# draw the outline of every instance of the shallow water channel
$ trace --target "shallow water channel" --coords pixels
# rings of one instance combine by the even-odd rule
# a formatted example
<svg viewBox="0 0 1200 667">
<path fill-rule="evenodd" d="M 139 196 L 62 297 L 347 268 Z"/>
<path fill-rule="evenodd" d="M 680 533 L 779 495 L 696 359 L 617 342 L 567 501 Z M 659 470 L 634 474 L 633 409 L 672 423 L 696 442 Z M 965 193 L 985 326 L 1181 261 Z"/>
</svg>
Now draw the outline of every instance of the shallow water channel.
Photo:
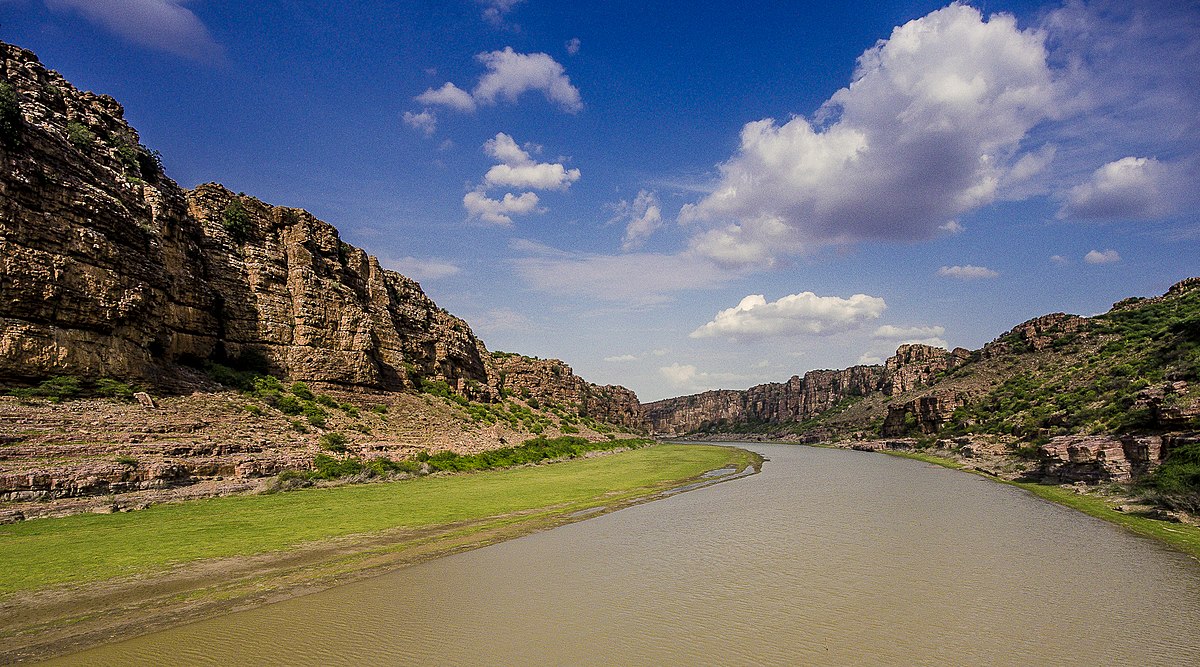
<svg viewBox="0 0 1200 667">
<path fill-rule="evenodd" d="M 94 649 L 61 660 L 61 664 L 104 665 L 356 664 L 651 665 L 702 664 L 737 665 L 1198 665 L 1200 660 L 1200 562 L 1100 521 L 977 476 L 883 455 L 797 446 L 746 444 L 770 458 L 762 473 L 291 600 Z"/>
</svg>

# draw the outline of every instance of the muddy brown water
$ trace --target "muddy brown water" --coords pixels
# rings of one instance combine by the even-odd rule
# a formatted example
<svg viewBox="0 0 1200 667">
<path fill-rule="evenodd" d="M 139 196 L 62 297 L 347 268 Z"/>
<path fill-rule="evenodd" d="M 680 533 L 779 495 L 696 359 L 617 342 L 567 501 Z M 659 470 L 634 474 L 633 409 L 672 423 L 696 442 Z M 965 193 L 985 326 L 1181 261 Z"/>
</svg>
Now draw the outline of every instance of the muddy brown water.
<svg viewBox="0 0 1200 667">
<path fill-rule="evenodd" d="M 770 458 L 762 473 L 291 600 L 112 644 L 54 661 L 74 665 L 442 665 L 1200 665 L 1200 562 L 1103 522 L 973 475 L 877 454 L 794 446 L 746 444 Z"/>
</svg>

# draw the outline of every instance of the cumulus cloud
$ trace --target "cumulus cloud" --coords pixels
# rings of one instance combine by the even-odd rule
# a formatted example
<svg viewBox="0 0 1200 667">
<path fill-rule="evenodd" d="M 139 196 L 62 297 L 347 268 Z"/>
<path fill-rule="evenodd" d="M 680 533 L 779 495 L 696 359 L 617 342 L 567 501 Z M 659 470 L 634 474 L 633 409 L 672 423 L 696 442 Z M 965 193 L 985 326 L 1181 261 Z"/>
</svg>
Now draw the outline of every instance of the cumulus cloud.
<svg viewBox="0 0 1200 667">
<path fill-rule="evenodd" d="M 671 384 L 678 387 L 690 384 L 697 377 L 697 368 L 693 365 L 683 365 L 676 362 L 670 366 L 660 367 L 659 371 Z"/>
<path fill-rule="evenodd" d="M 565 47 L 568 54 L 573 56 L 577 54 L 581 47 L 581 40 L 577 37 L 567 40 Z"/>
<path fill-rule="evenodd" d="M 731 373 L 717 373 L 701 371 L 693 364 L 681 364 L 676 362 L 669 366 L 660 367 L 659 372 L 674 388 L 695 391 L 711 389 L 724 383 L 727 387 L 729 382 L 743 382 L 748 379 L 748 376 Z"/>
<path fill-rule="evenodd" d="M 437 89 L 430 88 L 415 98 L 419 102 L 430 105 L 439 105 L 446 106 L 459 111 L 470 112 L 475 110 L 477 104 L 471 94 L 459 88 L 450 82 L 446 82 L 441 88 Z"/>
<path fill-rule="evenodd" d="M 1066 203 L 1059 212 L 1058 218 L 1108 219 L 1147 219 L 1165 216 L 1172 213 L 1185 185 L 1179 181 L 1176 170 L 1153 158 L 1143 158 L 1130 156 L 1105 164 L 1093 173 L 1091 179 L 1068 190 Z"/>
<path fill-rule="evenodd" d="M 437 121 L 435 114 L 428 110 L 425 110 L 420 113 L 414 113 L 406 110 L 403 114 L 403 122 L 407 125 L 422 132 L 427 136 L 431 136 L 436 131 Z"/>
<path fill-rule="evenodd" d="M 381 258 L 381 264 L 386 268 L 400 273 L 416 280 L 433 280 L 457 274 L 461 270 L 458 266 L 448 261 L 432 258 L 418 258 L 410 256 L 399 258 Z"/>
<path fill-rule="evenodd" d="M 625 222 L 626 227 L 622 242 L 622 250 L 627 252 L 639 248 L 656 231 L 663 225 L 663 219 L 661 213 L 661 206 L 656 193 L 644 190 L 640 190 L 632 203 L 623 199 L 612 207 L 616 214 L 609 223 Z"/>
<path fill-rule="evenodd" d="M 1084 257 L 1084 262 L 1092 265 L 1103 264 L 1107 264 L 1119 262 L 1121 258 L 1118 252 L 1111 249 L 1103 251 L 1091 250 Z"/>
<path fill-rule="evenodd" d="M 877 328 L 872 334 L 873 338 L 890 340 L 911 339 L 926 339 L 940 337 L 945 333 L 945 329 L 941 325 L 904 327 L 889 325 L 884 325 Z"/>
<path fill-rule="evenodd" d="M 511 136 L 501 132 L 484 144 L 485 152 L 501 162 L 489 169 L 484 178 L 486 187 L 511 187 L 544 190 L 564 190 L 581 177 L 580 169 L 566 169 L 564 165 L 559 163 L 536 163 L 528 152 L 520 147 Z"/>
<path fill-rule="evenodd" d="M 604 362 L 629 362 L 636 361 L 640 358 L 636 355 L 630 354 L 622 354 L 624 355 L 619 355 L 604 357 Z"/>
<path fill-rule="evenodd" d="M 954 266 L 943 266 L 939 268 L 938 275 L 945 277 L 966 280 L 995 278 L 999 276 L 999 272 L 985 267 L 970 265 Z"/>
<path fill-rule="evenodd" d="M 545 210 L 538 207 L 539 199 L 534 192 L 525 192 L 518 196 L 507 192 L 501 199 L 494 199 L 487 196 L 485 192 L 478 190 L 474 190 L 464 195 L 463 204 L 467 210 L 468 216 L 489 223 L 505 226 L 513 224 L 512 215 L 523 215 L 533 213 L 541 213 Z"/>
<path fill-rule="evenodd" d="M 188 0 L 45 0 L 47 7 L 54 11 L 76 11 L 88 20 L 135 44 L 175 54 L 195 61 L 212 63 L 224 60 L 224 50 L 213 38 L 207 27 L 192 11 L 184 7 Z"/>
<path fill-rule="evenodd" d="M 759 337 L 785 335 L 827 335 L 857 328 L 868 320 L 878 318 L 887 307 L 884 299 L 858 293 L 847 299 L 834 296 L 820 297 L 810 291 L 783 297 L 773 302 L 767 302 L 763 295 L 748 295 L 737 306 L 718 312 L 714 319 L 689 334 L 690 338 L 723 337 Z"/>
<path fill-rule="evenodd" d="M 902 240 L 930 238 L 946 220 L 996 200 L 1001 194 L 1001 184 L 1023 157 L 1020 144 L 1031 128 L 1050 115 L 1054 96 L 1042 33 L 1018 29 L 1014 17 L 997 13 L 985 21 L 976 8 L 954 4 L 899 27 L 860 57 L 851 85 L 836 92 L 811 119 L 796 116 L 781 125 L 771 118 L 748 123 L 742 129 L 739 151 L 720 167 L 720 180 L 710 194 L 680 211 L 680 221 L 712 227 L 701 232 L 692 246 L 728 263 L 759 263 L 781 251 L 800 251 L 813 246 L 875 239 Z"/>
<path fill-rule="evenodd" d="M 475 58 L 484 65 L 487 71 L 481 76 L 474 89 L 469 94 L 448 81 L 439 89 L 430 88 L 415 98 L 420 102 L 431 105 L 440 104 L 460 111 L 472 112 L 480 105 L 493 105 L 500 99 L 515 103 L 520 96 L 529 91 L 540 91 L 546 99 L 569 113 L 577 113 L 584 108 L 579 90 L 571 82 L 562 65 L 546 53 L 535 53 L 525 54 L 516 52 L 509 46 L 502 50 L 479 53 Z"/>
</svg>

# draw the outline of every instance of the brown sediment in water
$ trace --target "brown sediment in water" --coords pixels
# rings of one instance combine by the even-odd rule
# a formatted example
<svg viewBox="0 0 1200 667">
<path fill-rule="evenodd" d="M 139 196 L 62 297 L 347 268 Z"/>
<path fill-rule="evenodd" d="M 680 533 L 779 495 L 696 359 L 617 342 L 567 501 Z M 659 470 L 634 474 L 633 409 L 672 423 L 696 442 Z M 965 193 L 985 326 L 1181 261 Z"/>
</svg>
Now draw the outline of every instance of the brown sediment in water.
<svg viewBox="0 0 1200 667">
<path fill-rule="evenodd" d="M 606 504 L 580 511 L 578 504 L 556 505 L 472 520 L 418 529 L 396 529 L 372 534 L 345 536 L 275 552 L 184 563 L 168 570 L 77 585 L 15 593 L 0 599 L 0 664 L 32 662 L 189 623 L 321 591 L 339 585 L 379 575 L 403 567 L 598 516 L 632 506 L 759 472 L 762 464 L 756 462 L 740 473 L 680 480 L 630 496 L 616 497 Z"/>
</svg>

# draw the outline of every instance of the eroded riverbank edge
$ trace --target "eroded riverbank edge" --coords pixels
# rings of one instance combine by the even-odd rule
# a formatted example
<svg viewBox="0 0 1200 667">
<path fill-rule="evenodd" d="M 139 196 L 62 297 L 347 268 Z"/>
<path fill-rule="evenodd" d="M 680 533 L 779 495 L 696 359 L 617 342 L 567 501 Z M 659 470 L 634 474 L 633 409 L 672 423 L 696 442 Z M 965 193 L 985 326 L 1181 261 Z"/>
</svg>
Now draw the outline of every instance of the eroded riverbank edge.
<svg viewBox="0 0 1200 667">
<path fill-rule="evenodd" d="M 0 664 L 26 663 L 47 659 L 181 625 L 289 599 L 390 572 L 396 569 L 572 523 L 761 472 L 763 456 L 731 444 L 715 445 L 731 451 L 723 463 L 697 474 L 572 502 L 416 529 L 397 529 L 333 538 L 261 554 L 191 561 L 172 568 L 94 582 L 13 593 L 0 598 Z M 715 470 L 730 471 L 713 477 Z"/>
</svg>

